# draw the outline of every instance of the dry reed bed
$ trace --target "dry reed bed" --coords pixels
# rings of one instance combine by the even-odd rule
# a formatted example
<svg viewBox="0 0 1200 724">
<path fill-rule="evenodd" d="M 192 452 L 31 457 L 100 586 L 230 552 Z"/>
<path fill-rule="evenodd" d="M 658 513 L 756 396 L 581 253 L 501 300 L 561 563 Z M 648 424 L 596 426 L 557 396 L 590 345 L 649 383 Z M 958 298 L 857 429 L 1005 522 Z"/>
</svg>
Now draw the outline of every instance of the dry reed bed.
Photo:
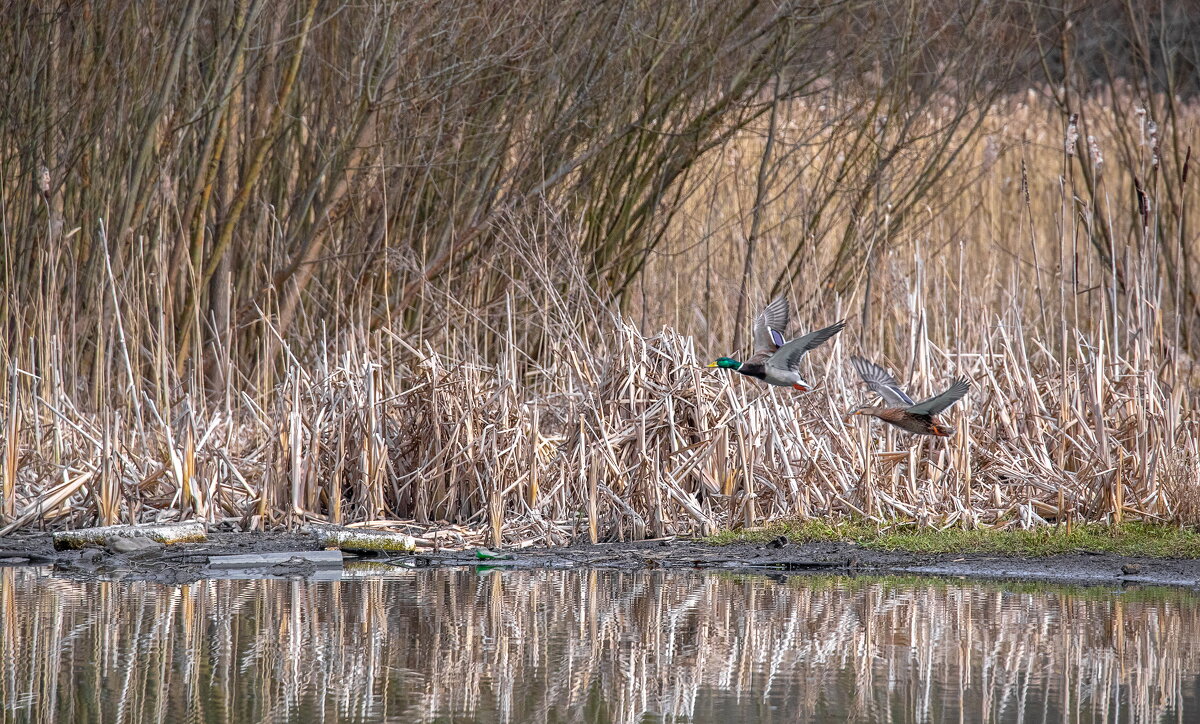
<svg viewBox="0 0 1200 724">
<path fill-rule="evenodd" d="M 1195 701 L 1198 643 L 1180 632 L 1196 630 L 1198 610 L 1185 591 L 1113 600 L 1079 588 L 1028 594 L 981 584 L 957 586 L 810 578 L 786 586 L 724 576 L 598 571 L 520 571 L 486 577 L 463 571 L 436 571 L 315 586 L 276 581 L 205 581 L 164 590 L 153 584 L 44 580 L 27 570 L 2 569 L 0 573 L 0 602 L 20 615 L 7 617 L 0 633 L 0 698 L 11 717 L 40 710 L 44 722 L 99 711 L 110 721 L 175 721 L 185 712 L 212 721 L 257 721 L 308 712 L 310 718 L 427 720 L 466 712 L 502 721 L 581 719 L 600 693 L 613 722 L 641 721 L 646 711 L 677 718 L 711 716 L 725 695 L 744 705 L 753 691 L 790 716 L 810 718 L 833 709 L 880 721 L 924 721 L 967 704 L 964 716 L 981 721 L 1011 721 L 1023 708 L 1047 706 L 1067 720 L 1159 720 Z M 100 691 L 113 693 L 102 705 L 92 698 Z"/>
<path fill-rule="evenodd" d="M 805 320 L 842 302 L 857 310 L 867 301 L 867 319 L 880 329 L 871 339 L 885 354 L 895 351 L 896 332 L 907 328 L 906 307 L 893 302 L 918 277 L 949 288 L 945 299 L 953 311 L 960 294 L 995 313 L 1015 303 L 1026 311 L 1027 332 L 1052 340 L 1076 329 L 1091 335 L 1101 324 L 1134 324 L 1134 319 L 1115 320 L 1111 296 L 1116 282 L 1122 307 L 1144 315 L 1131 301 L 1158 304 L 1152 333 L 1186 345 L 1195 333 L 1191 286 L 1200 268 L 1190 249 L 1195 234 L 1189 214 L 1200 202 L 1193 149 L 1200 148 L 1200 100 L 1175 101 L 1176 124 L 1155 121 L 1168 101 L 1161 96 L 1146 97 L 1119 83 L 1078 99 L 1076 109 L 1089 123 L 1076 122 L 1073 147 L 1069 117 L 1049 100 L 1052 90 L 1041 87 L 1000 99 L 971 132 L 959 131 L 959 155 L 932 178 L 916 178 L 945 138 L 939 132 L 954 102 L 910 120 L 915 132 L 929 134 L 899 154 L 905 164 L 881 169 L 878 179 L 864 172 L 866 161 L 840 153 L 836 139 L 849 131 L 829 121 L 833 113 L 818 101 L 789 103 L 782 112 L 769 162 L 770 178 L 746 288 L 764 295 L 791 290 Z M 754 181 L 767 145 L 766 129 L 756 125 L 706 157 L 674 215 L 668 243 L 648 256 L 646 294 L 635 296 L 637 315 L 728 339 L 748 320 L 734 317 L 757 192 Z M 919 209 L 901 209 L 921 181 L 925 185 Z M 850 125 L 870 123 L 874 117 L 859 110 Z M 850 202 L 865 193 L 871 203 L 856 208 Z M 930 287 L 926 301 L 943 301 Z"/>
<path fill-rule="evenodd" d="M 1200 271 L 1191 219 L 1198 192 L 1186 165 L 1200 142 L 1200 108 L 1160 62 L 1190 51 L 1188 17 L 1116 13 L 1111 3 L 1068 17 L 1015 2 L 732 5 L 711 0 L 694 13 L 665 13 L 660 3 L 552 2 L 431 7 L 401 17 L 393 5 L 234 0 L 141 6 L 98 0 L 53 11 L 16 4 L 2 35 L 5 135 L 0 139 L 1 421 L 0 530 L 199 516 L 262 528 L 312 517 L 359 523 L 400 519 L 454 541 L 526 542 L 700 531 L 782 515 L 852 514 L 933 524 L 1038 524 L 1040 519 L 1134 515 L 1200 521 L 1192 352 L 1200 335 Z M 811 361 L 824 390 L 796 399 L 697 372 L 695 358 L 734 351 L 759 303 L 787 292 L 802 328 L 850 315 L 852 328 Z M 841 362 L 850 350 L 879 359 L 928 392 L 957 372 L 974 377 L 977 390 L 955 413 L 967 427 L 948 443 L 905 440 L 888 431 L 845 427 L 837 417 L 857 393 Z M 1056 38 L 1045 85 L 1005 96 L 1039 64 L 1032 38 Z"/>
<path fill-rule="evenodd" d="M 557 544 L 580 538 L 638 538 L 703 533 L 778 517 L 866 516 L 878 521 L 911 520 L 927 526 L 1036 525 L 1048 521 L 1180 517 L 1176 495 L 1186 492 L 1196 473 L 1196 423 L 1139 358 L 1103 352 L 1104 343 L 1075 339 L 1067 366 L 1020 334 L 1021 320 L 1013 315 L 971 328 L 980 340 L 967 351 L 943 350 L 918 334 L 911 336 L 915 391 L 933 391 L 955 372 L 975 380 L 974 392 L 950 415 L 960 432 L 950 440 L 916 439 L 842 415 L 864 396 L 844 359 L 855 350 L 848 333 L 812 355 L 820 388 L 808 394 L 772 389 L 701 367 L 693 339 L 668 329 L 648 338 L 621 320 L 611 320 L 606 350 L 561 349 L 538 397 L 496 368 L 455 362 L 409 349 L 385 363 L 385 349 L 352 349 L 310 367 L 294 366 L 267 409 L 241 395 L 229 409 L 193 407 L 189 398 L 167 412 L 144 400 L 150 422 L 137 426 L 76 411 L 67 396 L 33 397 L 16 430 L 22 454 L 11 504 L 17 515 L 5 529 L 198 517 L 260 529 L 315 518 L 349 523 L 407 521 L 432 542 L 444 530 L 446 546 L 480 541 L 468 531 L 487 531 L 490 544 Z"/>
<path fill-rule="evenodd" d="M 197 517 L 260 529 L 312 518 L 360 524 L 406 523 L 432 543 L 524 544 L 701 533 L 781 516 L 853 515 L 934 525 L 1039 525 L 1046 521 L 1143 518 L 1193 523 L 1200 520 L 1195 375 L 1186 340 L 1192 319 L 1173 280 L 1191 272 L 1172 260 L 1186 249 L 1185 210 L 1196 207 L 1195 188 L 1153 148 L 1129 91 L 1117 89 L 1082 104 L 1095 146 L 1108 156 L 1102 183 L 1086 187 L 1070 169 L 1083 158 L 1063 150 L 1063 119 L 1035 95 L 1001 103 L 930 192 L 929 222 L 894 231 L 886 212 L 889 195 L 904 191 L 903 174 L 878 182 L 870 225 L 838 202 L 822 216 L 785 202 L 839 174 L 838 163 L 801 143 L 805 132 L 828 127 L 827 111 L 802 101 L 789 105 L 772 171 L 777 179 L 745 285 L 752 300 L 765 301 L 782 269 L 798 331 L 849 316 L 851 328 L 808 358 L 821 389 L 804 396 L 697 368 L 704 359 L 729 352 L 736 330 L 747 327 L 754 304 L 736 315 L 748 208 L 754 207 L 753 170 L 765 142 L 754 127 L 712 152 L 713 170 L 694 174 L 661 248 L 647 258 L 631 316 L 615 317 L 580 255 L 578 220 L 547 202 L 533 218 L 519 213 L 495 219 L 490 252 L 474 258 L 477 270 L 423 283 L 416 312 L 395 317 L 360 298 L 329 324 L 311 317 L 285 338 L 259 309 L 262 354 L 278 348 L 283 371 L 241 365 L 255 354 L 231 332 L 182 374 L 176 374 L 175 339 L 155 300 L 171 262 L 164 243 L 126 263 L 106 257 L 100 337 L 85 355 L 70 315 L 55 314 L 49 297 L 36 302 L 39 333 L 5 350 L 0 531 Z M 961 431 L 951 440 L 912 439 L 877 425 L 847 425 L 840 416 L 863 396 L 844 359 L 861 353 L 893 367 L 918 395 L 936 391 L 954 374 L 968 374 L 976 387 L 950 415 Z M 1154 176 L 1144 217 L 1113 191 Z M 1118 252 L 1106 267 L 1091 250 L 1100 224 Z M 1195 123 L 1159 131 L 1178 146 L 1197 141 Z M 859 261 L 817 238 L 850 238 L 866 257 Z M 399 246 L 389 263 L 402 271 L 415 262 Z M 1184 118 L 1200 118 L 1200 108 L 1180 105 Z M 920 167 L 920 146 L 908 152 Z"/>
</svg>

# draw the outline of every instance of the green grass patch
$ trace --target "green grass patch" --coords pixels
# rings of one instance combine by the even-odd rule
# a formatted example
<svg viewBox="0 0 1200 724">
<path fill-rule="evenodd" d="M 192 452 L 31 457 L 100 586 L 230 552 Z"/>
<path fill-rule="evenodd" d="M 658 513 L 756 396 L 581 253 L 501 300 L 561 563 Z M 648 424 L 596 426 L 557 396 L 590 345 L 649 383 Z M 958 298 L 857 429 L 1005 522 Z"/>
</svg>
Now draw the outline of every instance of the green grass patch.
<svg viewBox="0 0 1200 724">
<path fill-rule="evenodd" d="M 903 523 L 879 525 L 858 520 L 828 521 L 807 520 L 803 521 L 780 521 L 759 529 L 743 531 L 726 531 L 709 538 L 712 543 L 765 542 L 783 534 L 794 542 L 830 541 L 851 542 L 868 549 L 922 553 L 987 553 L 1020 556 L 1045 556 L 1064 553 L 1099 552 L 1127 556 L 1174 558 L 1200 558 L 1200 532 L 1175 526 L 1138 522 L 1112 526 L 1096 523 L 1071 526 L 1070 533 L 1065 526 L 1050 526 L 1031 530 L 959 529 L 936 530 Z"/>
</svg>

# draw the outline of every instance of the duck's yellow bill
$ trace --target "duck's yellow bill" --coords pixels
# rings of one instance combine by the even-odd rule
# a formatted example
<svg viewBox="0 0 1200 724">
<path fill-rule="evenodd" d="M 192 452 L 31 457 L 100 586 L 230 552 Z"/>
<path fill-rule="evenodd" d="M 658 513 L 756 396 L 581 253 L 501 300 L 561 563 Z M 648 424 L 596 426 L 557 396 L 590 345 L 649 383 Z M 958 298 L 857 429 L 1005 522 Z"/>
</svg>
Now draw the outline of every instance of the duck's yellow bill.
<svg viewBox="0 0 1200 724">
<path fill-rule="evenodd" d="M 719 365 L 715 362 L 711 362 L 707 364 L 704 366 L 709 368 L 716 367 Z"/>
</svg>

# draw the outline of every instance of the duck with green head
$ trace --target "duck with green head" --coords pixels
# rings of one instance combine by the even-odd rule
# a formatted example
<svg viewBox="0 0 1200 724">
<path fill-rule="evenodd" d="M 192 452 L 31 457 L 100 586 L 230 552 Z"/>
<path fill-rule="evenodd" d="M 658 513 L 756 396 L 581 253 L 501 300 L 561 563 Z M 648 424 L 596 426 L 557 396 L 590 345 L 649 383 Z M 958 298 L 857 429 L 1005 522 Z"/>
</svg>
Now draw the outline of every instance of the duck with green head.
<svg viewBox="0 0 1200 724">
<path fill-rule="evenodd" d="M 850 411 L 849 415 L 866 415 L 873 416 L 902 429 L 915 434 L 949 437 L 955 433 L 955 428 L 937 420 L 936 415 L 951 406 L 966 394 L 970 386 L 969 380 L 962 377 L 955 379 L 949 388 L 940 394 L 917 403 L 900 387 L 893 376 L 885 369 L 860 357 L 851 357 L 850 361 L 868 387 L 882 398 L 887 406 L 862 406 Z"/>
<path fill-rule="evenodd" d="M 754 353 L 743 362 L 729 357 L 721 357 L 706 366 L 732 370 L 776 386 L 791 387 L 800 391 L 808 391 L 811 387 L 799 372 L 799 362 L 806 353 L 826 342 L 845 327 L 844 320 L 785 343 L 783 334 L 788 324 L 790 315 L 786 298 L 781 296 L 773 301 L 755 318 L 753 328 Z"/>
</svg>

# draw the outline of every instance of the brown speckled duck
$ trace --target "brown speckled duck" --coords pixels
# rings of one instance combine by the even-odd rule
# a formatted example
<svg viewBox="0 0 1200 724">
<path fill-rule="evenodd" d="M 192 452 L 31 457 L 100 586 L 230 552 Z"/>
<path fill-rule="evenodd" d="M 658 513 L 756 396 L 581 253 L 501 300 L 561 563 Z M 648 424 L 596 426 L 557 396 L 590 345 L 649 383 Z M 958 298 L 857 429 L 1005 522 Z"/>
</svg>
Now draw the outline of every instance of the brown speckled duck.
<svg viewBox="0 0 1200 724">
<path fill-rule="evenodd" d="M 860 357 L 851 357 L 850 361 L 868 387 L 882 397 L 887 406 L 862 406 L 850 411 L 851 415 L 863 414 L 873 416 L 911 433 L 947 437 L 955 433 L 955 427 L 937 421 L 935 416 L 952 405 L 966 394 L 970 386 L 969 380 L 962 377 L 955 379 L 949 388 L 940 394 L 917 403 L 910 398 L 887 370 Z"/>
</svg>

